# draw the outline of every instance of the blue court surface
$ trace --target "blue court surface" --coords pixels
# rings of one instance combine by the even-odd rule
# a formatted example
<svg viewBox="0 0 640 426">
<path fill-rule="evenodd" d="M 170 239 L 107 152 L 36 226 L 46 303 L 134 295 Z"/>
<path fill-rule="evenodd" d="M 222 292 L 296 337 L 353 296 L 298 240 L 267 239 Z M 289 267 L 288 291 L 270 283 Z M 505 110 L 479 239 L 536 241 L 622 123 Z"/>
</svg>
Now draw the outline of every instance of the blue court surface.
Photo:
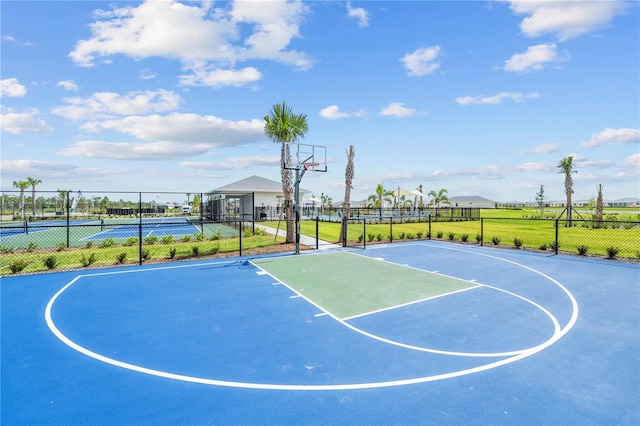
<svg viewBox="0 0 640 426">
<path fill-rule="evenodd" d="M 638 265 L 429 241 L 372 246 L 358 251 L 324 250 L 295 255 L 216 259 L 126 268 L 65 272 L 3 278 L 1 282 L 2 334 L 1 424 L 5 425 L 164 425 L 249 424 L 527 424 L 536 425 L 639 424 L 640 420 L 640 269 Z"/>
</svg>

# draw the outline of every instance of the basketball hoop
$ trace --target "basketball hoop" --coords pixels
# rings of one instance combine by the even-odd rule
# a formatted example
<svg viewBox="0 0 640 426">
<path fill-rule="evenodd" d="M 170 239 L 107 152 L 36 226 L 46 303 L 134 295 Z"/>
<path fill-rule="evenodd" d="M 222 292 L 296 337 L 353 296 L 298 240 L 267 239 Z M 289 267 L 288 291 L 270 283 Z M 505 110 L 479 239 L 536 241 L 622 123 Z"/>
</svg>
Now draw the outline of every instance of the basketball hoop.
<svg viewBox="0 0 640 426">
<path fill-rule="evenodd" d="M 313 163 L 309 162 L 311 163 L 304 163 L 303 166 L 304 170 L 311 171 L 316 171 L 316 167 L 320 164 L 318 163 Z"/>
</svg>

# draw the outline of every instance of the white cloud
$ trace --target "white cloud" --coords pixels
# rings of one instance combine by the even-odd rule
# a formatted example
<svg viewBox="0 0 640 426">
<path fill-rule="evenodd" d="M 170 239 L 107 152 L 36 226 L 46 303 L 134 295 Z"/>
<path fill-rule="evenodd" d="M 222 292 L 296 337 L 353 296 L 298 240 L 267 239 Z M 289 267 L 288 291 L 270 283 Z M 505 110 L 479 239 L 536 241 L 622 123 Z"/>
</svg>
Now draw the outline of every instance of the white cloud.
<svg viewBox="0 0 640 426">
<path fill-rule="evenodd" d="M 541 154 L 546 154 L 556 152 L 560 150 L 560 145 L 556 143 L 548 143 L 536 146 L 532 149 L 533 154 L 534 153 Z"/>
<path fill-rule="evenodd" d="M 363 110 L 359 110 L 354 112 L 349 113 L 340 111 L 338 105 L 332 105 L 322 109 L 319 114 L 322 117 L 331 120 L 335 120 L 343 118 L 356 117 L 365 117 L 367 113 Z"/>
<path fill-rule="evenodd" d="M 182 100 L 180 96 L 174 92 L 161 89 L 154 91 L 134 92 L 130 92 L 125 95 L 121 95 L 111 92 L 97 92 L 88 98 L 71 97 L 73 98 L 64 98 L 66 105 L 56 107 L 51 110 L 52 113 L 73 120 L 79 120 L 104 116 L 136 114 L 142 114 L 152 112 L 160 112 L 173 110 L 177 108 Z"/>
<path fill-rule="evenodd" d="M 17 78 L 10 78 L 8 79 L 4 79 L 0 81 L 0 96 L 17 97 L 21 97 L 25 96 L 27 92 L 26 87 L 18 82 Z"/>
<path fill-rule="evenodd" d="M 408 53 L 403 57 L 401 59 L 410 76 L 421 76 L 433 73 L 435 71 L 440 67 L 440 63 L 437 61 L 440 51 L 440 46 L 434 46 L 430 47 L 423 47 L 416 50 L 414 52 Z"/>
<path fill-rule="evenodd" d="M 348 16 L 357 20 L 359 28 L 365 27 L 369 25 L 369 21 L 368 12 L 363 8 L 359 7 L 355 8 L 351 6 L 351 2 L 347 2 L 346 5 Z"/>
<path fill-rule="evenodd" d="M 210 147 L 204 144 L 183 144 L 165 141 L 149 142 L 111 142 L 87 140 L 75 142 L 58 153 L 64 156 L 73 157 L 96 158 L 124 160 L 159 160 L 172 159 L 197 155 L 203 155 L 208 151 Z"/>
<path fill-rule="evenodd" d="M 183 167 L 199 170 L 244 170 L 259 166 L 276 166 L 280 165 L 280 155 L 261 155 L 259 156 L 235 157 L 229 157 L 219 162 L 180 162 L 179 165 Z"/>
<path fill-rule="evenodd" d="M 527 15 L 520 24 L 521 32 L 529 37 L 536 37 L 547 34 L 555 34 L 561 42 L 606 26 L 615 16 L 626 12 L 630 6 L 627 2 L 615 0 L 611 1 L 551 1 L 507 0 L 513 12 L 520 15 Z"/>
<path fill-rule="evenodd" d="M 629 180 L 637 183 L 640 178 L 640 154 L 633 154 L 626 158 L 622 164 L 621 169 L 616 175 L 616 178 L 623 180 Z"/>
<path fill-rule="evenodd" d="M 69 91 L 77 91 L 79 88 L 77 84 L 72 80 L 64 80 L 59 82 L 55 85 L 58 87 L 61 87 Z"/>
<path fill-rule="evenodd" d="M 413 115 L 417 112 L 416 109 L 410 108 L 405 106 L 404 103 L 396 102 L 397 103 L 392 103 L 383 108 L 380 113 L 381 115 L 385 116 L 404 117 Z"/>
<path fill-rule="evenodd" d="M 347 118 L 350 117 L 350 114 L 341 112 L 339 111 L 339 107 L 336 105 L 332 105 L 322 109 L 319 113 L 321 117 L 331 120 L 335 120 L 343 118 Z"/>
<path fill-rule="evenodd" d="M 132 116 L 121 119 L 88 123 L 81 128 L 86 131 L 112 130 L 122 133 L 132 135 L 140 139 L 152 141 L 158 140 L 187 143 L 204 144 L 210 147 L 236 146 L 261 140 L 264 136 L 264 121 L 257 119 L 250 120 L 232 121 L 213 116 L 204 116 L 196 114 L 187 114 L 173 113 L 168 115 Z"/>
<path fill-rule="evenodd" d="M 555 170 L 555 165 L 544 163 L 529 162 L 519 165 L 514 168 L 519 171 L 530 172 L 550 172 Z"/>
<path fill-rule="evenodd" d="M 617 129 L 607 128 L 600 132 L 592 135 L 590 139 L 582 144 L 582 146 L 587 148 L 604 145 L 619 145 L 636 143 L 640 143 L 640 130 L 628 128 Z"/>
<path fill-rule="evenodd" d="M 149 69 L 147 68 L 140 71 L 139 75 L 142 80 L 148 80 L 152 79 L 156 77 L 156 74 Z"/>
<path fill-rule="evenodd" d="M 511 58 L 505 61 L 504 70 L 508 72 L 512 72 L 525 73 L 533 71 L 538 71 L 544 68 L 549 63 L 557 62 L 566 60 L 566 57 L 560 57 L 557 52 L 557 45 L 553 43 L 549 44 L 541 44 L 529 47 L 525 53 L 514 54 Z"/>
<path fill-rule="evenodd" d="M 504 99 L 509 99 L 515 102 L 521 102 L 527 99 L 535 99 L 539 97 L 538 92 L 532 92 L 528 94 L 524 94 L 516 92 L 501 92 L 492 96 L 479 95 L 481 96 L 472 96 L 468 95 L 463 97 L 459 97 L 455 99 L 456 103 L 463 106 L 477 104 L 488 105 L 486 104 L 493 105 L 500 104 Z"/>
<path fill-rule="evenodd" d="M 24 41 L 24 42 L 18 40 L 14 37 L 10 35 L 2 35 L 0 38 L 2 41 L 13 42 L 23 46 L 32 46 L 35 44 L 33 43 L 28 41 Z"/>
<path fill-rule="evenodd" d="M 45 123 L 42 119 L 38 118 L 39 112 L 35 109 L 24 112 L 15 112 L 11 110 L 7 110 L 0 114 L 0 128 L 4 131 L 14 134 L 35 133 L 53 133 L 54 130 Z"/>
<path fill-rule="evenodd" d="M 40 176 L 44 174 L 48 175 L 55 174 L 67 173 L 77 168 L 77 167 L 73 165 L 55 162 L 22 159 L 20 160 L 12 160 L 0 162 L 3 173 L 3 175 L 8 174 L 18 176 L 27 176 L 36 174 Z"/>
<path fill-rule="evenodd" d="M 625 167 L 630 167 L 638 169 L 640 169 L 640 154 L 633 154 L 625 159 L 625 162 L 623 163 Z"/>
<path fill-rule="evenodd" d="M 179 76 L 180 84 L 184 86 L 206 86 L 211 87 L 234 86 L 239 87 L 260 80 L 262 76 L 258 69 L 250 66 L 240 70 L 218 69 L 207 70 L 202 67 L 193 69 L 193 74 L 189 75 L 183 75 Z"/>
<path fill-rule="evenodd" d="M 138 59 L 161 57 L 180 60 L 185 68 L 194 72 L 194 76 L 183 76 L 183 84 L 194 85 L 204 85 L 211 81 L 216 87 L 228 82 L 233 85 L 255 80 L 259 73 L 253 67 L 234 72 L 235 62 L 254 59 L 270 60 L 293 66 L 299 69 L 309 69 L 313 62 L 305 53 L 287 49 L 291 40 L 300 36 L 299 27 L 309 9 L 301 0 L 282 2 L 269 2 L 268 7 L 263 2 L 239 1 L 228 3 L 219 3 L 225 7 L 212 9 L 213 2 L 191 3 L 186 4 L 175 1 L 148 1 L 136 6 L 117 7 L 110 11 L 96 11 L 96 22 L 90 25 L 91 38 L 78 41 L 69 55 L 74 62 L 81 66 L 93 66 L 97 59 L 119 54 Z M 219 72 L 227 70 L 229 74 L 224 75 Z"/>
</svg>

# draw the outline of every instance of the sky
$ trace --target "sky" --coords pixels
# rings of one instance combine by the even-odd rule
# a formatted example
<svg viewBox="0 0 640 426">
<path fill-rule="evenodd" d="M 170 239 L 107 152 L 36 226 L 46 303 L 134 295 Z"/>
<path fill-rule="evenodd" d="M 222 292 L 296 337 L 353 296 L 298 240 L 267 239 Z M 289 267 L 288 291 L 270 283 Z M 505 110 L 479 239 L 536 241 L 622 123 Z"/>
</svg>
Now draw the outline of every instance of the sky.
<svg viewBox="0 0 640 426">
<path fill-rule="evenodd" d="M 326 147 L 327 172 L 306 172 L 300 186 L 318 198 L 323 194 L 342 202 L 348 147 L 355 146 L 355 173 L 351 201 L 364 200 L 382 183 L 385 189 L 447 190 L 448 196 L 481 196 L 497 202 L 534 202 L 542 184 L 546 201 L 565 200 L 564 179 L 557 164 L 568 155 L 574 156 L 574 201 L 595 198 L 600 184 L 606 201 L 640 196 L 640 3 L 633 1 L 331 1 L 274 1 L 182 2 L 166 0 L 139 2 L 117 1 L 1 1 L 1 28 L 1 190 L 15 190 L 13 180 L 40 179 L 39 190 L 206 192 L 254 175 L 280 181 L 280 147 L 264 136 L 264 118 L 275 103 L 287 102 L 296 114 L 306 114 L 309 130 L 301 142 Z"/>
</svg>

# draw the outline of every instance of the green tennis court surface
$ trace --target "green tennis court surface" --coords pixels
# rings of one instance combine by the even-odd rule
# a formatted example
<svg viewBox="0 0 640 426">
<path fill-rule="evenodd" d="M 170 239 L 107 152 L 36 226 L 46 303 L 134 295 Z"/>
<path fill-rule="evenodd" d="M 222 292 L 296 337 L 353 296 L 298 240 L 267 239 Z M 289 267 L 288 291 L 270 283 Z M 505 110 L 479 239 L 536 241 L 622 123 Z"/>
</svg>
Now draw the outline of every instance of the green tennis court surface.
<svg viewBox="0 0 640 426">
<path fill-rule="evenodd" d="M 255 264 L 326 311 L 339 318 L 344 319 L 414 302 L 475 287 L 474 283 L 372 258 L 365 257 L 346 252 L 255 260 Z"/>
</svg>

